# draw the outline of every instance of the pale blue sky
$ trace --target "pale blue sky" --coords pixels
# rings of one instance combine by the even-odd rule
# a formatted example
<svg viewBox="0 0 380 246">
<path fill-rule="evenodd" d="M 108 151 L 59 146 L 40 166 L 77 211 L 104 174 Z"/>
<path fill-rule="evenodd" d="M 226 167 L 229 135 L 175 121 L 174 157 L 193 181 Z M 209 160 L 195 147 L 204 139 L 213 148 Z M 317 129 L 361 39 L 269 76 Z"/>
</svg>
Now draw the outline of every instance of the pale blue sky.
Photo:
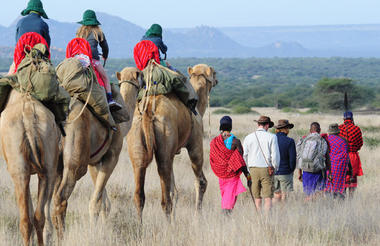
<svg viewBox="0 0 380 246">
<path fill-rule="evenodd" d="M 371 24 L 380 23 L 380 0 L 228 0 L 192 0 L 188 1 L 174 0 L 98 0 L 44 0 L 43 4 L 49 18 L 61 21 L 75 22 L 80 20 L 84 10 L 89 8 L 121 17 L 143 27 L 147 27 L 155 21 L 165 27 L 192 27 L 202 25 L 206 25 L 218 27 L 223 26 L 262 26 L 285 25 L 320 25 L 343 24 Z M 27 0 L 2 0 L 2 6 L 0 10 L 0 25 L 7 26 L 14 20 L 27 5 Z"/>
</svg>

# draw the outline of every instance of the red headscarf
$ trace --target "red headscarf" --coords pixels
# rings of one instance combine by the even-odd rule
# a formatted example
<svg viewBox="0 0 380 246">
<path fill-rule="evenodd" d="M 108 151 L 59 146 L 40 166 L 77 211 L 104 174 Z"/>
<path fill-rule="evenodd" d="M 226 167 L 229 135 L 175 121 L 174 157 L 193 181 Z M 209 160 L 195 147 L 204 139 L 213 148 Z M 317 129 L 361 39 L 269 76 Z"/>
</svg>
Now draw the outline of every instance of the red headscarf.
<svg viewBox="0 0 380 246">
<path fill-rule="evenodd" d="M 68 44 L 66 50 L 66 58 L 70 58 L 76 56 L 74 55 L 83 54 L 89 57 L 91 62 L 92 60 L 92 55 L 91 48 L 89 43 L 86 39 L 80 38 L 73 38 Z"/>
<path fill-rule="evenodd" d="M 74 55 L 82 54 L 88 56 L 91 62 L 92 67 L 93 67 L 99 84 L 103 87 L 105 87 L 105 85 L 102 79 L 93 62 L 91 48 L 89 43 L 86 39 L 80 38 L 73 38 L 68 44 L 66 50 L 66 58 L 70 58 L 76 56 Z"/>
<path fill-rule="evenodd" d="M 41 43 L 45 45 L 48 49 L 49 51 L 49 47 L 46 41 L 40 34 L 33 32 L 30 32 L 23 34 L 18 41 L 15 48 L 14 55 L 14 59 L 15 69 L 14 73 L 16 73 L 19 65 L 21 62 L 25 57 L 25 48 L 29 50 L 35 46 L 36 44 Z M 50 50 L 49 52 L 49 60 L 50 58 Z"/>
<path fill-rule="evenodd" d="M 143 40 L 136 44 L 134 48 L 134 58 L 136 65 L 138 69 L 143 70 L 146 66 L 149 60 L 153 59 L 159 64 L 160 64 L 159 53 L 159 51 L 157 47 L 152 41 L 148 40 Z"/>
</svg>

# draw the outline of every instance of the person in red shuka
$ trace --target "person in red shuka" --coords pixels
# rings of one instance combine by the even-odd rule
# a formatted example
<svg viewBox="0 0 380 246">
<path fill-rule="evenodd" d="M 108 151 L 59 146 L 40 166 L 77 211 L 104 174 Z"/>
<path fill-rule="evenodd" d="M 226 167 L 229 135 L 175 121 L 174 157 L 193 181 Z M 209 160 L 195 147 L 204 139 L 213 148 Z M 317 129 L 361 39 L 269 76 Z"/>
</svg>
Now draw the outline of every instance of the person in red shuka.
<svg viewBox="0 0 380 246">
<path fill-rule="evenodd" d="M 247 179 L 247 184 L 249 188 L 252 184 L 251 177 L 249 173 L 244 160 L 242 156 L 243 150 L 240 140 L 235 137 L 231 132 L 232 128 L 232 119 L 228 116 L 224 116 L 220 121 L 220 130 L 221 134 L 213 139 L 210 144 L 210 164 L 213 171 L 219 179 L 219 183 L 222 199 L 221 206 L 225 214 L 229 214 L 233 209 L 239 194 L 246 191 L 240 179 L 240 174 L 243 172 Z"/>
<path fill-rule="evenodd" d="M 350 110 L 344 113 L 344 123 L 339 126 L 340 132 L 340 136 L 346 139 L 348 144 L 349 157 L 352 168 L 352 177 L 349 175 L 346 176 L 346 186 L 349 190 L 350 195 L 352 195 L 356 189 L 358 184 L 357 177 L 363 175 L 362 165 L 360 159 L 358 152 L 361 148 L 363 146 L 363 142 L 362 133 L 360 128 L 354 124 L 353 118 L 353 114 Z"/>
</svg>

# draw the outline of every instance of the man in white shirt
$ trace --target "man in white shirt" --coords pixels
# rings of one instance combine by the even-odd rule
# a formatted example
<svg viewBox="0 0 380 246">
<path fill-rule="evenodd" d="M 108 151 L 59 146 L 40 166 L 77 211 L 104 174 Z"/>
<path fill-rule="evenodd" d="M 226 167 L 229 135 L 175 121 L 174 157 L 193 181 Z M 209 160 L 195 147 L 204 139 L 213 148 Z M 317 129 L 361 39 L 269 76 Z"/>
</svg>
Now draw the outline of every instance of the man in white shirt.
<svg viewBox="0 0 380 246">
<path fill-rule="evenodd" d="M 258 124 L 258 129 L 254 132 L 248 135 L 244 140 L 243 146 L 244 152 L 243 156 L 246 163 L 249 168 L 252 178 L 252 191 L 255 198 L 255 202 L 257 210 L 261 211 L 262 199 L 264 199 L 265 209 L 267 211 L 271 210 L 273 193 L 273 171 L 279 167 L 280 159 L 280 153 L 276 135 L 268 132 L 269 128 L 273 127 L 274 124 L 268 116 L 262 116 L 256 121 Z"/>
</svg>

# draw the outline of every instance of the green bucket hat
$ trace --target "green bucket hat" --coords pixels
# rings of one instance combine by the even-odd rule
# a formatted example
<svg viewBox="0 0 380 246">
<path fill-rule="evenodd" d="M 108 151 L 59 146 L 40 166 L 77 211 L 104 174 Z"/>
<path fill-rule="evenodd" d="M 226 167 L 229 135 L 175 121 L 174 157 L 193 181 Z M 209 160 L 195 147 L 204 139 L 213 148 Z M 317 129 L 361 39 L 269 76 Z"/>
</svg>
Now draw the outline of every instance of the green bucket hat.
<svg viewBox="0 0 380 246">
<path fill-rule="evenodd" d="M 30 0 L 28 3 L 27 8 L 22 11 L 21 14 L 22 16 L 26 16 L 27 15 L 32 11 L 38 12 L 43 18 L 48 19 L 48 17 L 45 11 L 44 11 L 42 2 L 39 0 Z"/>
<path fill-rule="evenodd" d="M 92 10 L 86 10 L 83 14 L 83 20 L 78 22 L 80 24 L 87 26 L 94 26 L 101 25 L 101 23 L 97 20 L 96 13 Z"/>
<path fill-rule="evenodd" d="M 148 37 L 161 37 L 162 39 L 162 27 L 158 24 L 153 24 L 146 32 L 145 36 Z"/>
</svg>

